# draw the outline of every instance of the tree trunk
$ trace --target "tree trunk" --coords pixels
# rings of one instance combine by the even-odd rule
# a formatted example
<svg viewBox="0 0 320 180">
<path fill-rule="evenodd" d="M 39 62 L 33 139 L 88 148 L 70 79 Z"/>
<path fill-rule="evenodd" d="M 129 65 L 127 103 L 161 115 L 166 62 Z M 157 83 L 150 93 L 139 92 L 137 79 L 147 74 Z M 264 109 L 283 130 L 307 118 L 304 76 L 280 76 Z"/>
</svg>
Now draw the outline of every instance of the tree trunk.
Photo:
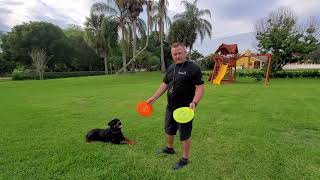
<svg viewBox="0 0 320 180">
<path fill-rule="evenodd" d="M 132 31 L 133 35 L 133 57 L 132 68 L 132 72 L 135 72 L 135 67 L 136 53 L 136 20 L 134 20 L 133 23 L 133 33 Z"/>
<path fill-rule="evenodd" d="M 121 44 L 122 48 L 122 55 L 123 67 L 125 67 L 126 63 L 126 54 L 125 41 L 125 37 L 124 30 L 125 32 L 124 28 L 125 28 L 122 24 L 122 43 L 121 41 L 122 45 Z M 127 72 L 127 70 L 128 69 L 124 68 L 123 72 Z"/>
<path fill-rule="evenodd" d="M 108 62 L 107 64 L 108 60 L 107 55 L 105 55 L 104 58 L 104 64 L 105 70 L 105 74 L 108 75 Z"/>
<path fill-rule="evenodd" d="M 161 18 L 160 23 L 160 34 L 161 50 L 161 72 L 164 73 L 165 71 L 164 55 L 163 42 L 164 26 L 163 20 Z"/>
<path fill-rule="evenodd" d="M 189 59 L 191 62 L 191 57 L 192 49 L 192 45 L 190 45 L 189 55 Z"/>
<path fill-rule="evenodd" d="M 39 70 L 39 76 L 40 80 L 43 80 L 43 71 L 41 70 Z"/>
<path fill-rule="evenodd" d="M 147 38 L 145 46 L 135 55 L 137 55 L 141 54 L 147 47 L 149 43 L 149 26 L 147 26 Z M 127 67 L 128 66 L 132 63 L 134 59 L 133 58 L 137 57 L 135 56 L 130 60 L 128 60 L 130 61 L 119 70 L 118 71 L 117 73 L 123 72 Z M 149 17 L 149 8 L 147 8 L 147 17 Z M 146 23 L 148 24 L 151 22 Z"/>
</svg>

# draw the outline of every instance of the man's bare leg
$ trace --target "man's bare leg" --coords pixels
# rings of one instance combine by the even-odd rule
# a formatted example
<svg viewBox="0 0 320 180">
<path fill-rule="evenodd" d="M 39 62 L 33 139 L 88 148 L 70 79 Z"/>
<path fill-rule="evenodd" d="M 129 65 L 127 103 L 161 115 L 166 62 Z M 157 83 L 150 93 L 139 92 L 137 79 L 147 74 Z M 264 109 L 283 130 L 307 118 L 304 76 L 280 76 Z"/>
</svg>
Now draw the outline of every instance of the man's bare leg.
<svg viewBox="0 0 320 180">
<path fill-rule="evenodd" d="M 175 136 L 166 134 L 167 147 L 169 148 L 173 148 L 174 138 L 174 137 Z"/>
<path fill-rule="evenodd" d="M 189 157 L 190 148 L 191 144 L 191 138 L 188 139 L 184 141 L 182 141 L 182 148 L 183 154 L 183 158 L 188 159 Z"/>
<path fill-rule="evenodd" d="M 182 142 L 182 148 L 183 154 L 181 159 L 177 162 L 173 168 L 175 169 L 179 169 L 183 167 L 189 163 L 188 158 L 189 160 L 189 155 L 191 143 L 191 138 L 188 139 L 180 142 Z"/>
<path fill-rule="evenodd" d="M 174 135 L 165 134 L 166 136 L 166 143 L 167 143 L 165 148 L 161 149 L 158 153 L 171 154 L 175 154 L 175 151 L 173 147 L 174 139 Z"/>
</svg>

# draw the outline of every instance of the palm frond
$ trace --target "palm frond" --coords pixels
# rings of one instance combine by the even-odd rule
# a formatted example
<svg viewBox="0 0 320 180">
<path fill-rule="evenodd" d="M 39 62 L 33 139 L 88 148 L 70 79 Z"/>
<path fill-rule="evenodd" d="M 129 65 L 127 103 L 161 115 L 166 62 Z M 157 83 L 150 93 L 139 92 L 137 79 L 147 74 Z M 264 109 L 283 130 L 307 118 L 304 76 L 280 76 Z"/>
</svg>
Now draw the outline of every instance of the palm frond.
<svg viewBox="0 0 320 180">
<path fill-rule="evenodd" d="M 204 19 L 200 19 L 200 24 L 202 24 L 209 29 L 212 30 L 212 26 L 210 22 L 208 20 Z"/>
<path fill-rule="evenodd" d="M 204 9 L 199 11 L 199 16 L 203 16 L 208 15 L 211 19 L 211 11 L 208 9 Z"/>
<path fill-rule="evenodd" d="M 119 12 L 115 6 L 112 6 L 109 2 L 108 4 L 103 2 L 99 3 L 96 3 L 91 6 L 91 8 L 90 12 L 96 14 L 100 14 L 104 13 L 112 15 L 115 15 L 119 13 Z M 112 0 L 107 0 L 110 1 Z"/>
<path fill-rule="evenodd" d="M 170 27 L 172 23 L 170 17 L 168 16 L 165 17 L 166 26 L 169 27 Z"/>
<path fill-rule="evenodd" d="M 201 28 L 199 28 L 198 32 L 200 36 L 201 42 L 202 43 L 204 39 L 205 35 L 205 33 L 203 29 Z"/>
<path fill-rule="evenodd" d="M 182 6 L 187 7 L 190 3 L 191 2 L 185 1 L 181 1 L 180 5 L 184 5 Z"/>
<path fill-rule="evenodd" d="M 138 32 L 140 35 L 141 36 L 145 36 L 146 34 L 146 28 L 147 30 L 146 24 L 144 20 L 140 18 L 138 18 L 136 22 L 137 27 L 138 31 Z"/>
<path fill-rule="evenodd" d="M 184 19 L 186 17 L 185 14 L 178 14 L 174 15 L 173 19 L 175 20 L 180 19 Z"/>
</svg>

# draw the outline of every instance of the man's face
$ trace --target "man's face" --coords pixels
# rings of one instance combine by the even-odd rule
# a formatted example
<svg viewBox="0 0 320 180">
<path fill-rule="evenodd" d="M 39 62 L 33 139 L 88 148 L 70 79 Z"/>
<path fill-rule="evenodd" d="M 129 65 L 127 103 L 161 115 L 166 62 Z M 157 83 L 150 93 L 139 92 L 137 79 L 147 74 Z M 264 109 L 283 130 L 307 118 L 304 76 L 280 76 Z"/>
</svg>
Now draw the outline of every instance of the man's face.
<svg viewBox="0 0 320 180">
<path fill-rule="evenodd" d="M 173 59 L 174 60 L 176 64 L 180 64 L 184 62 L 186 59 L 186 49 L 184 47 L 180 46 L 176 47 L 172 47 L 171 49 L 171 52 Z"/>
</svg>

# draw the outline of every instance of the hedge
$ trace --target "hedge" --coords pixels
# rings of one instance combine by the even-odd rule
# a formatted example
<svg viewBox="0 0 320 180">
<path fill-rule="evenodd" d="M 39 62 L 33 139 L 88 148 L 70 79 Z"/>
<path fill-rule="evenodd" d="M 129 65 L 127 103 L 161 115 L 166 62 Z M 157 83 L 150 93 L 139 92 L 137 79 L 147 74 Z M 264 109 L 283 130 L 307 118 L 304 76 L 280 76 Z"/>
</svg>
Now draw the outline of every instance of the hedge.
<svg viewBox="0 0 320 180">
<path fill-rule="evenodd" d="M 292 71 L 282 70 L 284 71 L 273 72 L 270 74 L 270 78 L 320 78 L 320 70 L 290 70 Z M 265 76 L 265 72 L 261 71 L 237 71 L 236 75 L 238 76 L 236 77 L 244 77 L 257 78 L 261 77 L 264 78 Z M 208 76 L 212 73 L 207 71 L 206 71 L 202 73 L 204 74 L 202 75 L 208 75 Z"/>
<path fill-rule="evenodd" d="M 104 71 L 79 71 L 75 72 L 45 72 L 44 75 L 44 79 L 48 79 L 65 78 L 72 77 L 89 76 L 104 75 Z M 37 73 L 35 72 L 15 72 L 13 73 L 12 74 L 12 80 L 26 80 L 35 79 L 39 79 L 39 77 Z"/>
</svg>

